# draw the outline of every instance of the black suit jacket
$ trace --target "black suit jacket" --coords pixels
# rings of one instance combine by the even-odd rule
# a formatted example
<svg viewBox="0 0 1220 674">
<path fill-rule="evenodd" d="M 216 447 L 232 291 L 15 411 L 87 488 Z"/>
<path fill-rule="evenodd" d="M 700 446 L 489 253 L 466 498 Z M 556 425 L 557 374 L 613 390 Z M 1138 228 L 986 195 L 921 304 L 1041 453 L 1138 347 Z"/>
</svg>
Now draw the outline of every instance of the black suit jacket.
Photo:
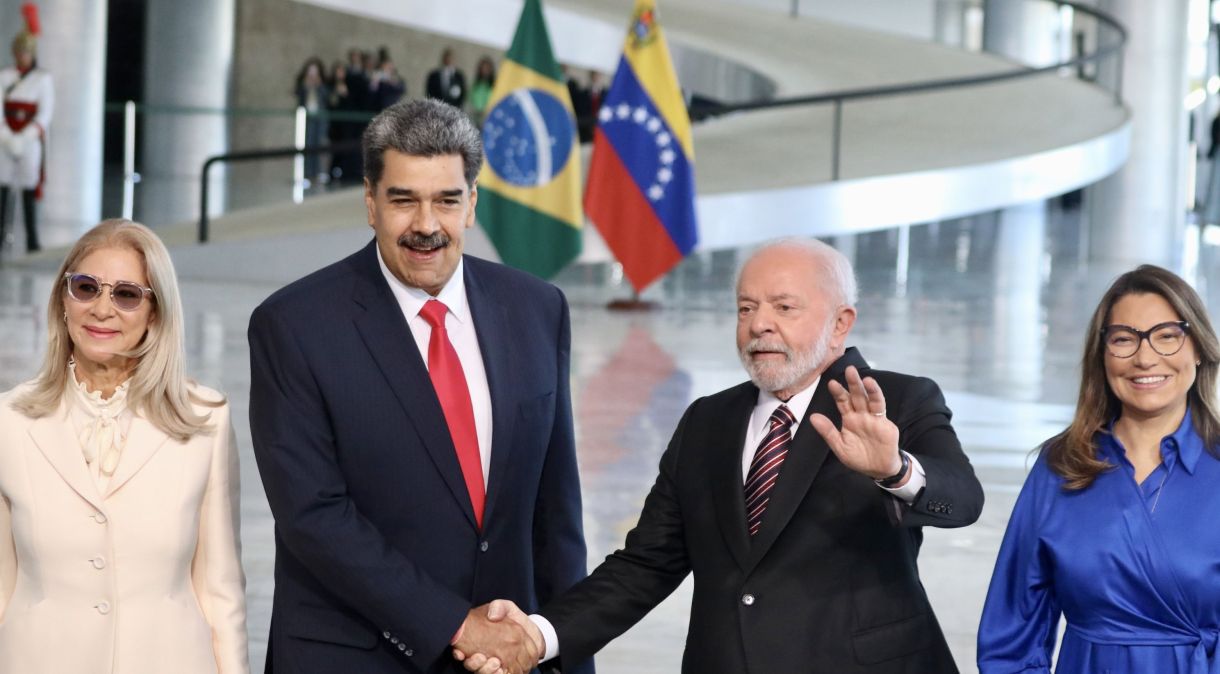
<svg viewBox="0 0 1220 674">
<path fill-rule="evenodd" d="M 921 584 L 916 563 L 924 525 L 955 527 L 975 522 L 983 504 L 982 490 L 950 424 L 950 413 L 937 386 L 931 380 L 871 369 L 853 348 L 824 373 L 794 439 L 755 540 L 746 531 L 741 459 L 750 415 L 757 401 L 758 389 L 749 382 L 694 402 L 683 416 L 660 463 L 660 471 L 635 528 L 627 536 L 625 547 L 609 556 L 590 576 L 540 612 L 556 627 L 562 662 L 583 660 L 638 621 L 693 571 L 695 586 L 682 672 L 772 674 L 781 672 L 931 674 L 957 671 Z M 848 364 L 877 380 L 887 400 L 887 415 L 900 429 L 900 447 L 916 456 L 926 471 L 927 487 L 909 507 L 875 485 L 872 480 L 843 466 L 807 420 L 810 412 L 823 412 L 838 424 L 841 419 L 825 385 L 832 378 L 841 382 Z"/>
<path fill-rule="evenodd" d="M 479 531 L 441 408 L 407 323 L 379 267 L 373 242 L 362 250 L 271 295 L 252 315 L 249 331 L 251 351 L 251 424 L 256 457 L 276 525 L 275 589 L 267 671 L 279 673 L 345 673 L 462 672 L 450 655 L 449 643 L 471 606 L 504 596 L 531 608 L 552 598 L 585 576 L 586 560 L 569 391 L 569 323 L 567 303 L 559 290 L 524 273 L 466 256 L 463 278 L 487 374 L 493 410 L 493 439 L 483 531 Z"/>
<path fill-rule="evenodd" d="M 448 88 L 442 86 L 442 69 L 438 68 L 430 72 L 426 79 L 425 93 L 426 97 L 441 100 L 461 109 L 466 95 L 466 87 L 463 72 L 455 68 L 451 77 Z"/>
</svg>

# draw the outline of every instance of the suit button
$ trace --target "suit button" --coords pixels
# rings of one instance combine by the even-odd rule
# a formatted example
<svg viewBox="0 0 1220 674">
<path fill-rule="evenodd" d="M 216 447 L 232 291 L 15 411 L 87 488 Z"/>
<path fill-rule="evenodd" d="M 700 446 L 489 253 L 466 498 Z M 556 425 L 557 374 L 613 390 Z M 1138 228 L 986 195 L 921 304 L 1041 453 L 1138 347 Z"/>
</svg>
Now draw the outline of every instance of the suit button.
<svg viewBox="0 0 1220 674">
<path fill-rule="evenodd" d="M 106 564 L 106 560 L 102 556 L 98 556 L 90 560 L 91 565 L 97 570 L 101 570 L 105 568 Z"/>
<path fill-rule="evenodd" d="M 405 652 L 406 649 L 406 645 L 402 643 L 398 643 L 397 645 L 399 650 Z"/>
<path fill-rule="evenodd" d="M 483 552 L 487 552 L 489 548 L 489 545 L 487 541 L 482 541 L 479 546 L 480 551 Z"/>
<path fill-rule="evenodd" d="M 106 615 L 110 613 L 111 607 L 109 602 L 104 600 L 97 603 L 94 607 L 100 615 Z"/>
<path fill-rule="evenodd" d="M 755 599 L 754 595 L 748 593 L 741 596 L 741 603 L 746 606 L 751 606 L 755 603 Z"/>
<path fill-rule="evenodd" d="M 395 637 L 391 636 L 393 637 L 390 637 L 390 642 L 395 645 L 399 645 L 399 640 Z"/>
<path fill-rule="evenodd" d="M 92 517 L 95 522 L 99 524 L 104 524 L 108 521 L 106 515 L 100 512 L 96 512 Z"/>
<path fill-rule="evenodd" d="M 384 631 L 382 636 L 386 639 L 390 639 L 392 635 L 389 631 Z"/>
<path fill-rule="evenodd" d="M 403 652 L 405 656 L 409 657 L 413 657 L 414 653 L 413 649 L 408 649 Z"/>
</svg>

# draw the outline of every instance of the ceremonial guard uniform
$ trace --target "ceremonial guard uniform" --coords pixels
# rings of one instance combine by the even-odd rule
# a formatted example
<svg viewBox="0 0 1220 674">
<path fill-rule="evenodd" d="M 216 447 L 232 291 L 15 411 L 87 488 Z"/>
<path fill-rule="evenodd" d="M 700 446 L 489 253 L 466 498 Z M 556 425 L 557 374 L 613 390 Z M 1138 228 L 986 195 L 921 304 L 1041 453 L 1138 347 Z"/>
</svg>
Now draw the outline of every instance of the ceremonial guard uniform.
<svg viewBox="0 0 1220 674">
<path fill-rule="evenodd" d="M 52 76 L 36 65 L 36 40 L 39 30 L 36 8 L 28 2 L 22 9 L 27 28 L 17 35 L 12 44 L 15 66 L 0 70 L 0 100 L 3 104 L 4 124 L 0 124 L 0 241 L 8 242 L 9 198 L 14 188 L 20 192 L 25 226 L 27 251 L 32 252 L 39 250 L 35 200 L 40 196 L 45 170 L 45 152 L 48 130 L 53 111 L 54 95 Z"/>
</svg>

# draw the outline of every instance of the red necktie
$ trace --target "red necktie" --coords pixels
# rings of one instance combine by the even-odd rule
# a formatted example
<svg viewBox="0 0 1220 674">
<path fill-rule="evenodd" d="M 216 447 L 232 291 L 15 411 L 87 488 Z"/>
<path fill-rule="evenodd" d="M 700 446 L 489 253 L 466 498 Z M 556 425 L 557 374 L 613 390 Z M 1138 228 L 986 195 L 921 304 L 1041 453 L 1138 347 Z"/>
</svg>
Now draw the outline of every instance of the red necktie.
<svg viewBox="0 0 1220 674">
<path fill-rule="evenodd" d="M 760 527 L 763 515 L 769 500 L 769 494 L 774 486 L 787 453 L 791 441 L 790 428 L 796 419 L 785 405 L 780 405 L 769 418 L 769 431 L 760 443 L 748 471 L 745 486 L 745 495 L 748 531 L 750 536 L 756 535 Z"/>
<path fill-rule="evenodd" d="M 437 300 L 428 300 L 418 314 L 431 325 L 432 330 L 428 350 L 428 370 L 435 390 L 442 407 L 472 504 L 477 524 L 481 530 L 484 511 L 485 491 L 481 461 L 471 397 L 458 355 L 448 337 L 445 324 L 448 307 Z"/>
</svg>

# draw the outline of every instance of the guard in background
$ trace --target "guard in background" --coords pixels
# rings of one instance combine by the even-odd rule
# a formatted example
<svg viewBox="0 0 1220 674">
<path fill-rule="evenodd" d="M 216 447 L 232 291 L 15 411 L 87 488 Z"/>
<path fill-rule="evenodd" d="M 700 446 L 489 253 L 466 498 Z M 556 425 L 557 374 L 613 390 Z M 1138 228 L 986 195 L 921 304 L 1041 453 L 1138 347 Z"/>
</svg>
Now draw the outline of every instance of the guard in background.
<svg viewBox="0 0 1220 674">
<path fill-rule="evenodd" d="M 48 129 L 53 111 L 54 94 L 52 76 L 36 65 L 36 44 L 40 29 L 36 5 L 28 2 L 21 7 L 26 26 L 12 41 L 13 66 L 0 70 L 0 99 L 3 103 L 4 124 L 0 124 L 0 241 L 7 247 L 10 241 L 8 228 L 10 213 L 10 196 L 14 190 L 20 191 L 26 234 L 26 247 L 28 252 L 40 251 L 36 215 L 36 201 L 40 196 L 45 173 L 45 151 Z"/>
</svg>

